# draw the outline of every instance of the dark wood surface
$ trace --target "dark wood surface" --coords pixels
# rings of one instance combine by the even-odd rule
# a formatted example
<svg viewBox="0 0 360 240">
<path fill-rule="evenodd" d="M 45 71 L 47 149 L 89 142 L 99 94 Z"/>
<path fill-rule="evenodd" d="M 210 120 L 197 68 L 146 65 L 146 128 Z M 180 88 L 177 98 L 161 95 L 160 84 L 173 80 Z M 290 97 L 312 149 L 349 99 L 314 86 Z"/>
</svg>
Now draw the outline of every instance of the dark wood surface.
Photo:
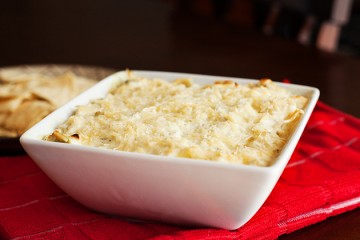
<svg viewBox="0 0 360 240">
<path fill-rule="evenodd" d="M 56 63 L 93 65 L 114 68 L 120 70 L 127 68 L 134 69 L 184 72 L 251 78 L 269 77 L 277 81 L 288 79 L 294 83 L 315 86 L 321 90 L 320 100 L 346 113 L 360 117 L 360 58 L 336 53 L 334 54 L 323 52 L 311 47 L 302 46 L 295 42 L 278 37 L 264 35 L 254 29 L 220 21 L 214 18 L 186 14 L 175 9 L 173 1 L 149 0 L 119 1 L 67 1 L 24 0 L 20 1 L 2 1 L 0 9 L 0 67 L 23 64 L 41 64 Z M 360 239 L 360 209 L 337 216 L 279 238 L 281 239 Z"/>
</svg>

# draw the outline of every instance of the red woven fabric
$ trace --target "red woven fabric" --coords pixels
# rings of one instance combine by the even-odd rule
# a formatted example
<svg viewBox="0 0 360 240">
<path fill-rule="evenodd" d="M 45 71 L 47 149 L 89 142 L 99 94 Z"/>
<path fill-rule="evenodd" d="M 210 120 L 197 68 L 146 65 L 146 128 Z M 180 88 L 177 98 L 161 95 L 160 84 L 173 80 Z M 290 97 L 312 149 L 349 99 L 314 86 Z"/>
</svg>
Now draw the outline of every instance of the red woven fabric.
<svg viewBox="0 0 360 240">
<path fill-rule="evenodd" d="M 0 157 L 0 238 L 21 240 L 34 239 L 139 239 L 167 240 L 174 239 L 273 239 L 284 233 L 289 233 L 308 225 L 321 221 L 329 217 L 355 208 L 360 206 L 360 149 L 360 120 L 337 111 L 319 102 L 290 161 L 275 188 L 265 203 L 254 217 L 242 227 L 233 231 L 209 228 L 188 228 L 164 224 L 144 222 L 133 222 L 117 217 L 109 216 L 92 211 L 79 204 L 57 187 L 27 156 L 5 157 Z"/>
</svg>

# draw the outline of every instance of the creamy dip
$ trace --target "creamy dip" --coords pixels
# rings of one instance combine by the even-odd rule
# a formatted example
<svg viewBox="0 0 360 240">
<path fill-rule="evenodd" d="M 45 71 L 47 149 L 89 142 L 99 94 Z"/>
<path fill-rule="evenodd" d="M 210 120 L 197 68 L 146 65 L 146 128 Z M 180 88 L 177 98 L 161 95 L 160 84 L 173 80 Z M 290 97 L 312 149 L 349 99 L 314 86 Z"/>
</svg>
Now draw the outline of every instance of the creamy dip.
<svg viewBox="0 0 360 240">
<path fill-rule="evenodd" d="M 202 86 L 194 83 L 189 79 L 177 79 L 171 82 L 160 79 L 151 79 L 134 76 L 130 72 L 128 79 L 119 82 L 104 98 L 93 101 L 86 105 L 79 106 L 71 117 L 57 128 L 52 135 L 45 137 L 46 140 L 64 142 L 124 151 L 189 158 L 226 162 L 233 162 L 251 165 L 264 166 L 269 166 L 279 154 L 292 132 L 303 112 L 307 99 L 301 96 L 296 96 L 287 90 L 278 86 L 269 79 L 260 80 L 257 84 L 242 85 L 226 80 L 216 82 L 210 85 Z"/>
</svg>

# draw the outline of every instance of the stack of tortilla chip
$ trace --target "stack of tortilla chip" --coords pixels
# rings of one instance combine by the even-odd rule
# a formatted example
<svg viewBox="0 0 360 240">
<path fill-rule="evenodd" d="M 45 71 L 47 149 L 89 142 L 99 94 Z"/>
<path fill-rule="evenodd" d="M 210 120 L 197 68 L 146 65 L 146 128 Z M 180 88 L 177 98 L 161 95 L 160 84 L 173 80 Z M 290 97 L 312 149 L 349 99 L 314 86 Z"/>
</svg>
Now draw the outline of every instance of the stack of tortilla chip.
<svg viewBox="0 0 360 240">
<path fill-rule="evenodd" d="M 96 80 L 75 75 L 73 72 L 66 72 L 56 76 L 51 76 L 47 74 L 37 73 L 23 73 L 16 70 L 12 71 L 4 71 L 0 72 L 0 136 L 5 137 L 15 137 L 19 136 L 36 123 L 42 119 L 54 110 L 70 100 L 83 91 L 96 83 Z"/>
</svg>

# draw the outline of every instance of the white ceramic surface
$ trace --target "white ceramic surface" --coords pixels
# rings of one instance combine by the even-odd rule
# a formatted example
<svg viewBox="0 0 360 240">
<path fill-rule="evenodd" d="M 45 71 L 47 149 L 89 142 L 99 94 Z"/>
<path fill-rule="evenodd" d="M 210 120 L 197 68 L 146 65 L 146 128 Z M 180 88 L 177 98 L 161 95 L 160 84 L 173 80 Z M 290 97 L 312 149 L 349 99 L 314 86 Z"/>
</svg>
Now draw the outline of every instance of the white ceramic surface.
<svg viewBox="0 0 360 240">
<path fill-rule="evenodd" d="M 289 159 L 301 135 L 319 96 L 318 89 L 305 86 L 277 83 L 298 94 L 308 97 L 310 101 L 300 122 L 289 141 L 274 164 L 269 167 L 261 167 L 188 159 L 116 151 L 76 145 L 42 141 L 42 137 L 51 133 L 57 125 L 65 121 L 77 105 L 85 104 L 92 99 L 103 97 L 115 81 L 126 76 L 125 72 L 118 72 L 108 77 L 76 98 L 57 110 L 26 132 L 20 140 L 25 150 L 44 172 L 63 190 L 79 202 L 97 211 L 129 217 L 167 222 L 171 223 L 202 226 L 209 226 L 227 229 L 236 229 L 245 223 L 254 215 L 264 202 L 274 187 Z M 196 82 L 202 84 L 211 83 L 215 80 L 228 79 L 244 84 L 255 80 L 242 79 L 227 77 L 148 71 L 134 71 L 135 74 L 147 77 L 157 77 L 167 80 L 172 80 L 178 77 L 190 77 Z"/>
</svg>

